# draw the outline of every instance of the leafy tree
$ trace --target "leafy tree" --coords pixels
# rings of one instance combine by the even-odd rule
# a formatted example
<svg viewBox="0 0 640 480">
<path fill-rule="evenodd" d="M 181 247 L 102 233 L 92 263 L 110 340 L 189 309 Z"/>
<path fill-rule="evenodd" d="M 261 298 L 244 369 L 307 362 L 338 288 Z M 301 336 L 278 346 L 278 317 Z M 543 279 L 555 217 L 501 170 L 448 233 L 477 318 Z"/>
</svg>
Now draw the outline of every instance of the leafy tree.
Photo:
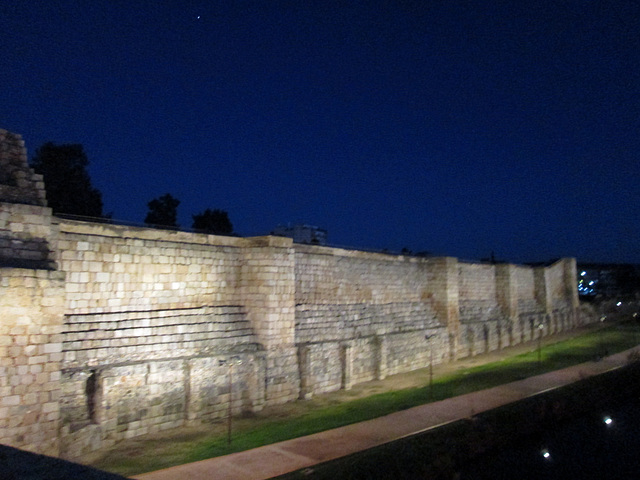
<svg viewBox="0 0 640 480">
<path fill-rule="evenodd" d="M 193 220 L 192 229 L 206 233 L 222 235 L 228 235 L 233 233 L 233 226 L 226 211 L 217 209 L 207 209 L 203 212 L 192 216 Z"/>
<path fill-rule="evenodd" d="M 51 142 L 47 142 L 36 150 L 35 155 L 31 161 L 31 166 L 36 173 L 43 175 L 45 186 L 48 206 L 52 208 L 54 214 L 60 213 L 94 217 L 103 217 L 103 205 L 101 192 L 92 186 L 87 169 L 89 162 L 82 145 L 78 144 L 70 144 L 56 145 Z"/>
<path fill-rule="evenodd" d="M 148 204 L 149 210 L 144 221 L 147 225 L 152 225 L 174 227 L 178 227 L 177 220 L 177 208 L 181 202 L 168 193 L 164 195 L 152 200 Z"/>
</svg>

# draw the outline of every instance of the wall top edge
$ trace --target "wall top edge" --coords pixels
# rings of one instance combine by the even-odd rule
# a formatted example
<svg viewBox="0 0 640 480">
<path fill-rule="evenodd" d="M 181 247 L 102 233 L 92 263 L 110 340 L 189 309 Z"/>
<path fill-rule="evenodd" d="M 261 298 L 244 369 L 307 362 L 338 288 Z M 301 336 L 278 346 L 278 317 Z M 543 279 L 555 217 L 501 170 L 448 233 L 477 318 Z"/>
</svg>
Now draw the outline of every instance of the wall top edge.
<svg viewBox="0 0 640 480">
<path fill-rule="evenodd" d="M 60 233 L 79 234 L 119 238 L 134 238 L 144 240 L 152 240 L 218 246 L 225 246 L 242 248 L 259 247 L 293 248 L 298 253 L 388 261 L 403 262 L 421 264 L 434 264 L 441 263 L 467 265 L 481 265 L 502 268 L 512 267 L 516 268 L 539 269 L 555 268 L 567 262 L 575 262 L 574 258 L 570 257 L 562 258 L 548 265 L 533 265 L 506 263 L 491 263 L 462 260 L 452 256 L 418 257 L 407 255 L 347 249 L 343 248 L 293 243 L 292 238 L 268 235 L 253 237 L 233 237 L 172 230 L 165 230 L 153 228 L 91 222 L 53 217 L 59 224 Z"/>
<path fill-rule="evenodd" d="M 313 254 L 329 256 L 334 256 L 369 259 L 375 259 L 383 261 L 398 261 L 412 263 L 430 263 L 447 261 L 450 262 L 458 262 L 457 258 L 448 256 L 430 257 L 423 257 L 391 253 L 366 251 L 366 250 L 349 249 L 345 248 L 294 243 L 293 247 L 297 253 Z"/>
<path fill-rule="evenodd" d="M 146 227 L 138 227 L 104 223 L 97 223 L 65 219 L 55 217 L 59 224 L 60 233 L 75 234 L 120 238 L 131 238 L 145 240 L 151 240 L 219 246 L 245 247 L 250 245 L 250 241 L 245 238 L 214 235 L 173 230 L 165 230 Z"/>
<path fill-rule="evenodd" d="M 127 238 L 195 244 L 217 246 L 225 246 L 242 248 L 253 247 L 269 247 L 292 248 L 293 242 L 291 238 L 272 236 L 248 237 L 236 237 L 172 230 L 166 230 L 154 228 L 92 222 L 54 217 L 58 223 L 60 233 L 75 234 L 119 238 Z"/>
<path fill-rule="evenodd" d="M 509 268 L 507 267 L 532 269 L 539 268 L 543 269 L 555 267 L 567 261 L 576 261 L 571 257 L 562 258 L 548 265 L 535 266 L 524 264 L 506 263 L 492 263 L 488 262 L 464 260 L 451 256 L 435 256 L 423 257 L 391 253 L 375 252 L 353 249 L 305 244 L 294 243 L 293 247 L 297 253 L 313 254 L 329 256 L 335 256 L 355 258 L 372 259 L 387 261 L 400 261 L 412 263 L 442 263 L 468 265 L 480 265 L 492 267 L 496 267 Z"/>
<path fill-rule="evenodd" d="M 291 238 L 278 236 L 270 235 L 266 236 L 248 237 L 244 239 L 249 242 L 251 246 L 264 246 L 286 248 L 291 248 L 293 245 L 293 241 Z"/>
</svg>

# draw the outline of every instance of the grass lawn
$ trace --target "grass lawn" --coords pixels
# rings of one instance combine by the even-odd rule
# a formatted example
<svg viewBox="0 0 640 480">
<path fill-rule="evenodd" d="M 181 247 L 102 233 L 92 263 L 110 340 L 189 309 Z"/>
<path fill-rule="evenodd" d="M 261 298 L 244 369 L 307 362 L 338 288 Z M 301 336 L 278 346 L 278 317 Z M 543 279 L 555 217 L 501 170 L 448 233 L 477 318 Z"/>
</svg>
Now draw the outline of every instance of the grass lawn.
<svg viewBox="0 0 640 480">
<path fill-rule="evenodd" d="M 228 445 L 223 421 L 217 428 L 212 428 L 213 433 L 185 434 L 182 439 L 179 433 L 157 439 L 151 438 L 129 441 L 126 451 L 116 449 L 91 464 L 98 468 L 127 476 L 240 451 L 374 418 L 419 405 L 495 386 L 542 373 L 593 360 L 606 354 L 612 354 L 636 346 L 640 340 L 640 327 L 634 323 L 628 322 L 614 325 L 557 343 L 542 347 L 540 363 L 537 350 L 516 356 L 507 357 L 500 361 L 477 366 L 434 378 L 433 389 L 428 384 L 420 387 L 387 392 L 306 411 L 302 408 L 298 413 L 281 418 L 261 417 L 234 420 L 233 441 Z"/>
</svg>

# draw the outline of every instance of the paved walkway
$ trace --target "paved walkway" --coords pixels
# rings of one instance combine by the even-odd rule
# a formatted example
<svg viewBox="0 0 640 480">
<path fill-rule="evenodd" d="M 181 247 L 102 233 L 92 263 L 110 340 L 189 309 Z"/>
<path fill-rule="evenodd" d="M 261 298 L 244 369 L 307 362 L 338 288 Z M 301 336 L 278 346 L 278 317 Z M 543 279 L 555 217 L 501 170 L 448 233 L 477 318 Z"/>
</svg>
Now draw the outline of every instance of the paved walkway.
<svg viewBox="0 0 640 480">
<path fill-rule="evenodd" d="M 590 376 L 594 376 L 626 365 L 630 349 L 597 362 L 590 362 L 488 389 L 416 407 L 371 420 L 311 435 L 224 456 L 169 468 L 136 476 L 139 480 L 256 480 L 267 479 L 300 469 L 312 467 L 319 463 L 335 459 L 418 433 L 455 421 L 552 389 L 566 385 Z"/>
</svg>

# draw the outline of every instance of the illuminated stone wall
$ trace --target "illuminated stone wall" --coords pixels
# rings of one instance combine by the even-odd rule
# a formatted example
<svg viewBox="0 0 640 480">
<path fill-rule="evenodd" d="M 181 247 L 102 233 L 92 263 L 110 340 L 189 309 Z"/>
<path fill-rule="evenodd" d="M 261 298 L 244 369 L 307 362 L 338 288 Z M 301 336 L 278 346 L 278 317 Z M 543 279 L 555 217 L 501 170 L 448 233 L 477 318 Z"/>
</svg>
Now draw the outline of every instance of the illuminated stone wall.
<svg viewBox="0 0 640 480">
<path fill-rule="evenodd" d="M 462 348 L 460 355 L 473 355 L 498 348 L 496 342 L 492 342 L 492 337 L 497 337 L 499 328 L 499 321 L 502 315 L 496 292 L 497 288 L 496 271 L 495 265 L 487 264 L 459 263 L 460 322 L 462 329 Z"/>
<path fill-rule="evenodd" d="M 523 266 L 461 263 L 453 258 L 418 258 L 294 244 L 289 239 L 273 237 L 243 239 L 60 220 L 58 246 L 61 269 L 67 274 L 62 373 L 62 452 L 68 456 L 122 439 L 184 424 L 224 417 L 229 388 L 223 374 L 208 376 L 204 372 L 224 372 L 232 358 L 240 361 L 232 390 L 237 395 L 233 411 L 250 410 L 352 386 L 358 383 L 407 371 L 459 357 L 481 353 L 568 328 L 571 324 L 555 322 L 556 308 L 568 305 L 570 295 L 566 262 L 538 269 Z M 133 416 L 126 413 L 132 404 L 141 406 Z M 197 361 L 209 365 L 209 370 L 195 368 Z M 545 331 L 537 331 L 538 323 L 545 322 Z"/>
<path fill-rule="evenodd" d="M 298 398 L 299 382 L 294 340 L 292 243 L 290 239 L 266 238 L 243 239 L 60 220 L 58 245 L 61 269 L 67 274 L 65 318 L 63 332 L 61 453 L 70 457 L 128 438 L 190 423 L 215 420 L 226 416 L 231 398 L 234 413 L 259 410 L 266 404 L 280 403 Z M 288 293 L 290 306 L 285 306 Z"/>
<path fill-rule="evenodd" d="M 577 301 L 574 260 L 566 259 L 548 267 L 462 263 L 453 257 L 419 258 L 295 244 L 290 239 L 275 237 L 237 238 L 57 219 L 46 206 L 41 179 L 27 167 L 24 146 L 19 136 L 0 131 L 0 443 L 71 458 L 127 438 L 194 423 L 221 420 L 227 413 L 230 401 L 234 414 L 352 386 L 358 383 L 514 344 L 575 326 Z"/>
<path fill-rule="evenodd" d="M 446 352 L 447 326 L 438 317 L 433 301 L 433 286 L 437 283 L 432 260 L 305 245 L 296 245 L 295 279 L 296 341 L 300 363 L 301 395 L 305 399 L 314 394 L 345 388 L 357 383 L 426 366 L 429 356 L 429 343 L 424 339 L 428 331 L 438 335 L 432 341 L 438 360 Z"/>
<path fill-rule="evenodd" d="M 84 314 L 134 311 L 167 310 L 182 308 L 200 307 L 204 305 L 239 305 L 241 301 L 240 279 L 242 263 L 242 246 L 248 242 L 243 239 L 230 238 L 163 230 L 158 230 L 62 220 L 60 224 L 60 238 L 58 243 L 60 269 L 68 273 L 66 290 L 68 314 Z"/>
<path fill-rule="evenodd" d="M 55 271 L 55 244 L 57 232 L 50 211 L 46 206 L 42 178 L 27 166 L 25 145 L 20 136 L 0 129 L 0 443 L 48 454 L 57 454 L 59 450 L 59 431 L 60 369 L 62 357 L 62 337 L 65 272 Z"/>
<path fill-rule="evenodd" d="M 295 288 L 293 243 L 291 239 L 278 237 L 254 237 L 243 251 L 242 277 L 241 288 L 243 299 L 242 303 L 246 309 L 248 318 L 260 345 L 266 352 L 266 398 L 268 403 L 283 403 L 297 398 L 299 391 L 299 376 L 295 346 L 295 319 L 294 296 Z"/>
<path fill-rule="evenodd" d="M 461 294 L 461 323 L 463 327 L 460 346 L 460 355 L 472 355 L 502 348 L 574 327 L 576 323 L 577 292 L 575 288 L 575 261 L 571 259 L 563 259 L 547 267 L 531 267 L 507 264 L 470 264 L 462 265 L 460 270 Z"/>
<path fill-rule="evenodd" d="M 53 271 L 0 267 L 0 443 L 56 456 L 59 449 L 59 404 L 61 393 L 60 370 L 62 355 L 62 315 L 64 307 L 64 273 Z"/>
<path fill-rule="evenodd" d="M 45 191 L 42 176 L 35 174 L 33 170 L 28 167 L 27 153 L 23 139 L 20 135 L 0 129 L 0 202 L 28 205 L 46 206 Z"/>
</svg>

